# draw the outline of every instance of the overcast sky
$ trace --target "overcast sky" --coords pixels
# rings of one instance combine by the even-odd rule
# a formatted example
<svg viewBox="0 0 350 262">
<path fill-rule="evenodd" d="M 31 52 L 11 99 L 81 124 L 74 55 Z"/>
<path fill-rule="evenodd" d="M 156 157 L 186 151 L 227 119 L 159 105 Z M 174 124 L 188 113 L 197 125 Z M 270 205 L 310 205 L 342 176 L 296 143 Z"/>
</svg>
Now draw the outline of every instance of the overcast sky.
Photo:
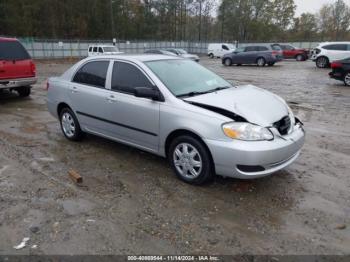
<svg viewBox="0 0 350 262">
<path fill-rule="evenodd" d="M 305 12 L 309 12 L 314 13 L 318 11 L 321 7 L 323 4 L 335 2 L 337 0 L 294 0 L 297 6 L 296 16 L 297 15 L 298 17 L 301 13 Z M 350 5 L 350 0 L 343 0 L 349 5 Z"/>
</svg>

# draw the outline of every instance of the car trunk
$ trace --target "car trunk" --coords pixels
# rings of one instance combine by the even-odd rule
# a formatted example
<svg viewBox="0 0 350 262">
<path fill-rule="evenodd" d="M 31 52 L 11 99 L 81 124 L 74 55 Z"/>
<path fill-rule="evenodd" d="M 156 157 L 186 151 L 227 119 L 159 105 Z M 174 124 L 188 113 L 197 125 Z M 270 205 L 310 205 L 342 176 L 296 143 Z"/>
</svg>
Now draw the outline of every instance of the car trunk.
<svg viewBox="0 0 350 262">
<path fill-rule="evenodd" d="M 35 77 L 35 66 L 26 50 L 19 42 L 15 41 L 0 41 L 0 80 Z"/>
</svg>

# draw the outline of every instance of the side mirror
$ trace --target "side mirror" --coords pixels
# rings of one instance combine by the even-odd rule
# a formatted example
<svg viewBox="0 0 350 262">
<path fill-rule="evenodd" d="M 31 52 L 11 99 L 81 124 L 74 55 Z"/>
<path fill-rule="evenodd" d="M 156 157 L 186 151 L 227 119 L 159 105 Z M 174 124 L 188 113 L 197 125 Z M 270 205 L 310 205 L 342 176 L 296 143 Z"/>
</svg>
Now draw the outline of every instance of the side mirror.
<svg viewBox="0 0 350 262">
<path fill-rule="evenodd" d="M 144 98 L 148 98 L 157 101 L 162 101 L 163 99 L 159 91 L 155 88 L 140 87 L 136 87 L 134 93 L 135 96 L 137 97 Z"/>
</svg>

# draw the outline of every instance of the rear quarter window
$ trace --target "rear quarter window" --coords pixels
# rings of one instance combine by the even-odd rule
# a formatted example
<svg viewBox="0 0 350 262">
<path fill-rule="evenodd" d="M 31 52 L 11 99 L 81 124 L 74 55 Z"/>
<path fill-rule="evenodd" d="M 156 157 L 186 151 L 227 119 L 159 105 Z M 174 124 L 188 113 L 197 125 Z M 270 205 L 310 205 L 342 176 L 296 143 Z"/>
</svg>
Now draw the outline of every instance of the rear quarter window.
<svg viewBox="0 0 350 262">
<path fill-rule="evenodd" d="M 269 49 L 268 48 L 264 46 L 260 46 L 259 49 L 259 51 L 268 51 Z"/>
<path fill-rule="evenodd" d="M 22 45 L 22 44 L 17 41 L 2 41 L 4 42 L 0 42 L 0 59 L 5 60 L 24 60 L 31 59 L 31 58 L 26 50 Z"/>
<path fill-rule="evenodd" d="M 348 49 L 347 45 L 343 44 L 335 44 L 331 45 L 327 45 L 322 48 L 328 50 L 341 51 L 346 51 Z"/>
</svg>

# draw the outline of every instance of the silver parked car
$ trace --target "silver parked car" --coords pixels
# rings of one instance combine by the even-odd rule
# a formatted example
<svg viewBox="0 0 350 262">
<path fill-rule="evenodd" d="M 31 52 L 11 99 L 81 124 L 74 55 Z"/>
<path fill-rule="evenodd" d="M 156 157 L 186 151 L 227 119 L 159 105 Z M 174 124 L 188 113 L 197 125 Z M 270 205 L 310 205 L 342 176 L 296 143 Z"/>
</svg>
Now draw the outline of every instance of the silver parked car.
<svg viewBox="0 0 350 262">
<path fill-rule="evenodd" d="M 296 118 L 284 100 L 269 92 L 254 86 L 234 86 L 202 66 L 188 59 L 159 55 L 120 55 L 92 57 L 87 58 L 79 62 L 59 77 L 50 78 L 48 82 L 48 110 L 59 119 L 63 133 L 70 140 L 80 140 L 85 132 L 127 144 L 169 159 L 171 165 L 178 177 L 187 183 L 200 184 L 212 178 L 214 174 L 236 178 L 249 179 L 267 176 L 289 165 L 296 160 L 304 143 L 304 132 L 302 123 Z"/>
<path fill-rule="evenodd" d="M 169 52 L 170 52 L 180 57 L 192 60 L 198 62 L 200 62 L 200 60 L 199 56 L 194 54 L 190 54 L 185 50 L 183 49 L 172 48 L 165 50 Z"/>
</svg>

